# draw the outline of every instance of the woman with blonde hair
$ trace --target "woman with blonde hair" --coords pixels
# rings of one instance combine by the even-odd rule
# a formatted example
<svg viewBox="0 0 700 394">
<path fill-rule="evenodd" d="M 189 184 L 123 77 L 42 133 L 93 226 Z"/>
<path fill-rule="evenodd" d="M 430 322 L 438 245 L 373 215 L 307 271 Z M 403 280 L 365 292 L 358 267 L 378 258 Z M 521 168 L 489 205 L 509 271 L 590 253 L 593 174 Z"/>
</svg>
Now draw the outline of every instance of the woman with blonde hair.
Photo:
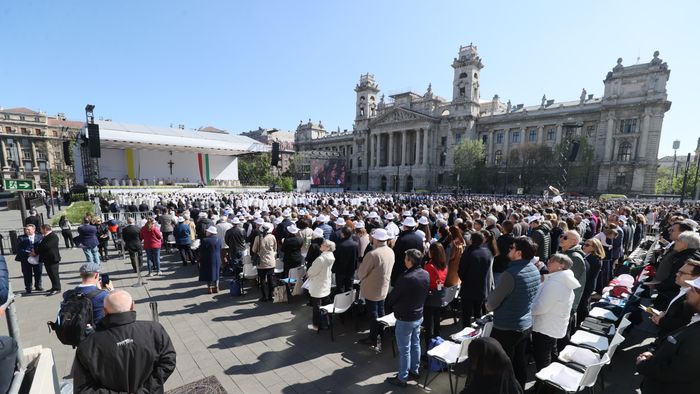
<svg viewBox="0 0 700 394">
<path fill-rule="evenodd" d="M 588 269 L 586 273 L 586 280 L 583 289 L 581 299 L 577 308 L 577 322 L 581 322 L 587 317 L 589 312 L 590 298 L 598 280 L 598 276 L 601 270 L 601 261 L 605 256 L 605 252 L 601 242 L 597 238 L 592 238 L 585 241 L 582 249 L 585 255 L 585 260 L 588 266 Z"/>
<path fill-rule="evenodd" d="M 449 287 L 461 284 L 459 276 L 459 264 L 466 245 L 462 231 L 456 226 L 452 226 L 448 229 L 451 239 L 449 250 L 449 259 L 445 283 L 445 287 Z"/>
</svg>

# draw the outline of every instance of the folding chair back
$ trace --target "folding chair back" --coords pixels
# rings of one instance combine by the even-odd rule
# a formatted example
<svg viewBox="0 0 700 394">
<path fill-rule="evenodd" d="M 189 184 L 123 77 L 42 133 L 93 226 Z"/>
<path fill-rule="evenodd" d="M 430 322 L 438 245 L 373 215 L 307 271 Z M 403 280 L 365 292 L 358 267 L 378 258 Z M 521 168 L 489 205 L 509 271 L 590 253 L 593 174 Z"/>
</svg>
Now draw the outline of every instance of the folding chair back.
<svg viewBox="0 0 700 394">
<path fill-rule="evenodd" d="M 488 321 L 490 322 L 485 323 L 484 328 L 483 326 L 481 337 L 489 337 L 492 331 L 493 326 L 493 322 L 492 321 Z"/>
<path fill-rule="evenodd" d="M 611 360 L 617 348 L 625 339 L 620 333 L 616 333 L 611 342 L 608 349 L 607 353 L 606 353 Z"/>
<path fill-rule="evenodd" d="M 349 309 L 352 305 L 354 300 L 354 290 L 353 290 L 335 295 L 334 300 L 334 304 L 333 302 L 334 308 L 333 313 L 343 313 Z"/>
<path fill-rule="evenodd" d="M 603 366 L 607 364 L 610 360 L 607 354 L 605 354 L 599 363 L 593 364 L 588 367 L 584 373 L 579 384 L 579 388 L 592 387 L 596 384 L 599 374 Z"/>
<path fill-rule="evenodd" d="M 631 325 L 631 321 L 627 318 L 629 317 L 631 312 L 627 312 L 623 317 L 620 322 L 616 331 L 617 334 L 621 334 L 625 329 Z"/>
<path fill-rule="evenodd" d="M 455 298 L 457 294 L 458 290 L 458 286 L 450 286 L 452 287 L 447 287 L 443 290 L 445 290 L 443 297 L 441 301 L 441 305 L 443 308 L 449 305 Z"/>
</svg>

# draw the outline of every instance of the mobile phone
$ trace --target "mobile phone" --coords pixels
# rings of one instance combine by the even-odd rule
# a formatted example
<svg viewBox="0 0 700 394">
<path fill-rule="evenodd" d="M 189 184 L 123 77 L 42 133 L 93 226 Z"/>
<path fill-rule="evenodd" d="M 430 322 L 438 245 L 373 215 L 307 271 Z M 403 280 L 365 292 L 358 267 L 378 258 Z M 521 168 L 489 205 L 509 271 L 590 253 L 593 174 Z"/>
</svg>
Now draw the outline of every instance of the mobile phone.
<svg viewBox="0 0 700 394">
<path fill-rule="evenodd" d="M 106 274 L 101 274 L 101 282 L 102 286 L 104 286 L 110 283 L 110 281 L 109 274 L 104 273 Z"/>
</svg>

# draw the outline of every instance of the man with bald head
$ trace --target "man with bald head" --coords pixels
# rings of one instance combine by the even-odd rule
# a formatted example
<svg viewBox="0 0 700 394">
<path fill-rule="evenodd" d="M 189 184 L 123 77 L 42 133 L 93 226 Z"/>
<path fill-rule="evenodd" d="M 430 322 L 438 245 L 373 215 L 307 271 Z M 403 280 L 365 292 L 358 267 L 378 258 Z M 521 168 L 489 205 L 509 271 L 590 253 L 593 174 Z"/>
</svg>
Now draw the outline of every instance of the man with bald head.
<svg viewBox="0 0 700 394">
<path fill-rule="evenodd" d="M 74 384 L 74 393 L 91 392 L 130 392 L 164 393 L 164 383 L 176 368 L 176 354 L 169 336 L 160 323 L 148 321 L 137 321 L 134 302 L 130 294 L 123 290 L 114 290 L 104 300 L 105 317 L 98 323 L 96 332 L 81 342 L 77 349 L 73 368 Z"/>
</svg>

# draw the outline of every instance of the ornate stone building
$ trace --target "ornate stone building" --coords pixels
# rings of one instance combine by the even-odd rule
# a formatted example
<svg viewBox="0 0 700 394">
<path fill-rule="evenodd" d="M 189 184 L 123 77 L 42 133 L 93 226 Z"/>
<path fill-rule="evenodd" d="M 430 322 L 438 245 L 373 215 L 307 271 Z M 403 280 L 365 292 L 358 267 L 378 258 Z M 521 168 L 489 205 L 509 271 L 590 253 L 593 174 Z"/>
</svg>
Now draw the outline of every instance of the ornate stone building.
<svg viewBox="0 0 700 394">
<path fill-rule="evenodd" d="M 72 165 L 68 165 L 64 162 L 63 145 L 64 141 L 74 142 L 79 131 L 85 123 L 67 120 L 62 113 L 54 117 L 26 108 L 0 109 L 0 164 L 3 179 L 17 178 L 24 179 L 34 179 L 35 185 L 48 189 L 47 167 L 54 173 L 64 173 L 64 185 L 52 185 L 56 190 L 68 186 L 72 183 L 74 170 Z M 68 157 L 72 157 L 69 151 Z"/>
<path fill-rule="evenodd" d="M 667 100 L 666 84 L 671 72 L 656 51 L 649 63 L 623 66 L 621 58 L 604 79 L 604 95 L 597 99 L 583 90 L 578 100 L 558 102 L 543 97 L 540 105 L 531 106 L 503 104 L 497 95 L 491 100 L 480 99 L 480 72 L 484 66 L 475 45 L 459 48 L 458 57 L 453 60 L 453 89 L 451 101 L 435 95 L 430 85 L 424 95 L 408 92 L 393 95 L 386 102 L 372 74 L 362 75 L 356 87 L 356 116 L 352 132 L 328 133 L 320 123 L 299 124 L 296 134 L 296 150 L 307 153 L 330 151 L 345 158 L 351 173 L 346 182 L 346 187 L 353 190 L 369 190 L 404 191 L 424 189 L 433 190 L 455 183 L 454 150 L 464 139 L 479 139 L 486 145 L 486 165 L 494 174 L 507 172 L 509 157 L 519 147 L 527 144 L 552 149 L 565 140 L 575 140 L 592 148 L 593 156 L 589 164 L 590 192 L 623 191 L 627 193 L 654 193 L 658 149 L 664 114 L 670 109 L 671 102 Z M 511 160 L 511 168 L 518 163 Z"/>
</svg>

